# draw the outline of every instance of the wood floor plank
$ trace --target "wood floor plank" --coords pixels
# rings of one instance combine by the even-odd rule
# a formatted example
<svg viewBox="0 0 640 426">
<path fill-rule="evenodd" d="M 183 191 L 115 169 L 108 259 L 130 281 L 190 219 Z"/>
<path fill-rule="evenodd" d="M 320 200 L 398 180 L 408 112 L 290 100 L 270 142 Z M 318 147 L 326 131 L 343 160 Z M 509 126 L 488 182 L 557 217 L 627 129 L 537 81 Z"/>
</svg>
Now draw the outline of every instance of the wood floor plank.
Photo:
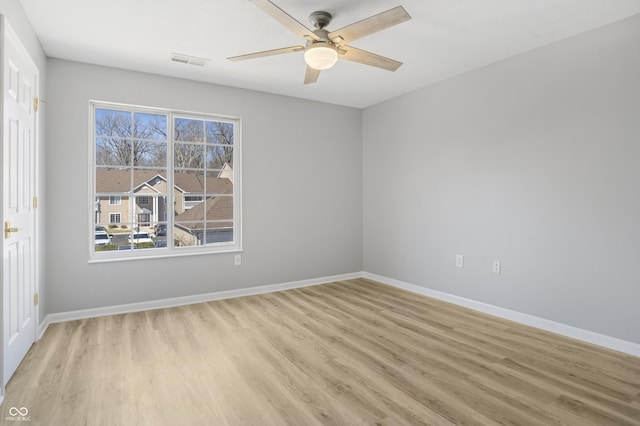
<svg viewBox="0 0 640 426">
<path fill-rule="evenodd" d="M 42 339 L 33 346 L 9 383 L 0 416 L 0 425 L 16 424 L 8 414 L 10 407 L 28 407 L 32 425 L 161 425 L 189 424 L 218 425 L 530 425 L 640 425 L 640 358 L 585 343 L 363 279 L 356 279 L 274 293 L 178 307 L 52 324 Z"/>
</svg>

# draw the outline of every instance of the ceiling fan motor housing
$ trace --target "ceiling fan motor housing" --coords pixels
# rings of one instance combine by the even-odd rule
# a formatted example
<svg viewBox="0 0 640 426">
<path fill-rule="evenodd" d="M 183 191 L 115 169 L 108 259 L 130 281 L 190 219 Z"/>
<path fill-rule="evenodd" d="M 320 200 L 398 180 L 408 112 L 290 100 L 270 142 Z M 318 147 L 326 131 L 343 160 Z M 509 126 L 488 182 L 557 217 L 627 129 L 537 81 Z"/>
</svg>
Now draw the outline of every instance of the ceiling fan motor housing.
<svg viewBox="0 0 640 426">
<path fill-rule="evenodd" d="M 322 29 L 328 26 L 332 20 L 332 16 L 330 13 L 323 11 L 315 11 L 310 14 L 309 19 L 313 26 L 318 29 Z"/>
</svg>

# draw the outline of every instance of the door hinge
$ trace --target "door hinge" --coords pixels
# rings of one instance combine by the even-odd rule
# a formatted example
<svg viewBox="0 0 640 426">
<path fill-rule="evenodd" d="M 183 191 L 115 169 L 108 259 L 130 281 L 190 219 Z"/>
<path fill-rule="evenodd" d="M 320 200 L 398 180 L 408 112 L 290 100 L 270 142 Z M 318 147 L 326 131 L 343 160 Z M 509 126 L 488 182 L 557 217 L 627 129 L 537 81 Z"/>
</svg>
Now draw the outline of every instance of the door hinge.
<svg viewBox="0 0 640 426">
<path fill-rule="evenodd" d="M 35 293 L 34 296 L 34 306 L 38 306 L 39 302 L 39 293 Z"/>
<path fill-rule="evenodd" d="M 34 112 L 37 112 L 39 107 L 39 98 L 37 97 L 35 98 L 34 99 Z"/>
<path fill-rule="evenodd" d="M 33 198 L 33 208 L 36 209 L 38 208 L 38 198 L 39 197 L 35 196 Z"/>
</svg>

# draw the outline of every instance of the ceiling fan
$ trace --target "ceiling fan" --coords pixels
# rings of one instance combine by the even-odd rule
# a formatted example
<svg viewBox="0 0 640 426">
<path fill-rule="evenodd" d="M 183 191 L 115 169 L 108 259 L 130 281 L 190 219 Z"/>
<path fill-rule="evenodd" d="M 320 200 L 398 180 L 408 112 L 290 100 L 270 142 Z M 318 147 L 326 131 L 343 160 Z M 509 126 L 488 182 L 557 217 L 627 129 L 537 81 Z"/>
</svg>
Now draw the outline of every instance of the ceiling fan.
<svg viewBox="0 0 640 426">
<path fill-rule="evenodd" d="M 326 28 L 331 21 L 333 15 L 324 11 L 314 11 L 308 18 L 316 29 L 312 31 L 281 9 L 269 0 L 252 0 L 257 6 L 292 32 L 306 40 L 306 44 L 252 53 L 228 58 L 231 62 L 302 51 L 307 65 L 304 84 L 315 83 L 318 79 L 320 72 L 330 68 L 336 63 L 339 57 L 351 61 L 391 71 L 396 71 L 402 63 L 386 57 L 352 47 L 346 44 L 355 40 L 409 20 L 410 16 L 403 7 L 399 6 L 349 25 L 335 31 L 329 32 Z"/>
</svg>

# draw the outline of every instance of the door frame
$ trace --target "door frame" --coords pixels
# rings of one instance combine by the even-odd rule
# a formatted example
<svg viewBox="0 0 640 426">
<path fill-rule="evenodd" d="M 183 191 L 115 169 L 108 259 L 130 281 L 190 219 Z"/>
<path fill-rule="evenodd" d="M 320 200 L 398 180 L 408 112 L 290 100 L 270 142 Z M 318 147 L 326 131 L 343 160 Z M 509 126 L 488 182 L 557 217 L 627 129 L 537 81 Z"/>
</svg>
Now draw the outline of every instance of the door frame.
<svg viewBox="0 0 640 426">
<path fill-rule="evenodd" d="M 6 54 L 5 44 L 10 40 L 35 70 L 34 87 L 34 98 L 39 100 L 40 80 L 40 71 L 37 65 L 4 15 L 0 15 L 0 56 L 0 106 L 0 139 L 2 143 L 2 150 L 0 150 L 0 163 L 4 163 L 4 146 L 7 141 L 4 139 L 5 115 L 4 105 L 5 101 L 4 86 Z M 40 143 L 39 108 L 34 108 L 33 136 L 34 140 L 34 156 L 33 165 L 34 195 L 38 197 L 40 186 Z M 33 270 L 34 276 L 34 293 L 40 295 L 40 265 L 39 210 L 39 206 L 34 206 L 33 227 L 33 234 L 34 248 L 33 252 L 34 260 Z M 34 343 L 39 340 L 40 318 L 39 312 L 41 299 L 36 306 L 34 302 Z M 5 390 L 4 367 L 0 371 L 0 404 L 4 400 Z M 4 291 L 5 283 L 3 273 L 2 280 L 2 292 L 0 292 L 0 314 L 4 321 Z M 3 343 L 3 347 L 0 351 L 0 366 L 4 364 L 4 323 L 0 333 Z M 2 217 L 2 225 L 4 225 L 4 197 L 0 197 L 0 209 Z M 0 176 L 0 184 L 4 189 L 4 167 Z M 2 271 L 5 266 L 4 249 L 3 247 Z"/>
</svg>

